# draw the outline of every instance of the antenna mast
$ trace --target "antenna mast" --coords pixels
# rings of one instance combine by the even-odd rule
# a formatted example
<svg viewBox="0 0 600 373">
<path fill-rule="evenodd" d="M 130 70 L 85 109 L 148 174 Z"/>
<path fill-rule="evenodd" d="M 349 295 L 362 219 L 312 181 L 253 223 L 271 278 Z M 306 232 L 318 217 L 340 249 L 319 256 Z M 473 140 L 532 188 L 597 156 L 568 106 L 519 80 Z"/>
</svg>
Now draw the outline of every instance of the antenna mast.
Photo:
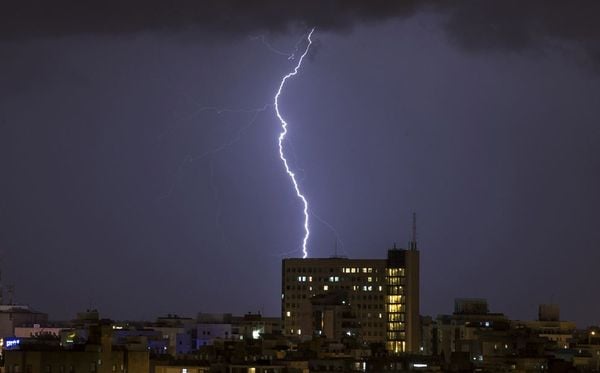
<svg viewBox="0 0 600 373">
<path fill-rule="evenodd" d="M 411 240 L 409 244 L 409 248 L 412 250 L 417 250 L 417 237 L 416 218 L 416 212 L 413 212 L 412 221 L 412 233 Z"/>
</svg>

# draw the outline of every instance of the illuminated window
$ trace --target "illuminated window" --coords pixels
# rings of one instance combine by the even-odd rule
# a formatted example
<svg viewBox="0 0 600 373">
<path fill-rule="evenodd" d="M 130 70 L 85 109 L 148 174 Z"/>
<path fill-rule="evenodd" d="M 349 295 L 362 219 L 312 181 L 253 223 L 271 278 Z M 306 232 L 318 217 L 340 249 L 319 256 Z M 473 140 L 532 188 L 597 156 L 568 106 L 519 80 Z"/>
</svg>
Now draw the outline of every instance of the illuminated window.
<svg viewBox="0 0 600 373">
<path fill-rule="evenodd" d="M 402 296 L 400 295 L 391 295 L 387 297 L 387 298 L 388 303 L 401 303 L 402 301 Z"/>
<path fill-rule="evenodd" d="M 287 311 L 286 314 L 287 317 L 291 317 L 291 312 L 289 311 Z"/>
<path fill-rule="evenodd" d="M 379 286 L 378 289 L 380 291 L 384 290 L 383 289 L 383 286 Z"/>
<path fill-rule="evenodd" d="M 373 278 L 372 280 L 372 277 L 368 277 L 367 280 L 367 282 L 372 282 Z"/>
<path fill-rule="evenodd" d="M 324 291 L 327 291 L 328 289 L 328 285 L 324 285 L 323 288 Z"/>
<path fill-rule="evenodd" d="M 298 329 L 297 334 L 300 335 L 301 335 L 301 329 Z"/>
</svg>

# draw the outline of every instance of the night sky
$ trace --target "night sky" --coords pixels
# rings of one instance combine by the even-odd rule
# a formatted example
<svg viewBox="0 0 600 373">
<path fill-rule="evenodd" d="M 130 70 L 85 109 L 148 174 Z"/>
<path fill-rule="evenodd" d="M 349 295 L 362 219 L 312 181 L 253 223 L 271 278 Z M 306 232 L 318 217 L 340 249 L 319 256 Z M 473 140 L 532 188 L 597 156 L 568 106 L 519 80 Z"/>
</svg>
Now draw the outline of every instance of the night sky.
<svg viewBox="0 0 600 373">
<path fill-rule="evenodd" d="M 312 234 L 309 244 L 310 257 L 331 257 L 338 236 L 338 253 L 353 258 L 383 258 L 394 242 L 403 247 L 410 238 L 411 212 L 418 213 L 418 240 L 421 253 L 421 306 L 423 314 L 451 313 L 455 297 L 487 297 L 492 310 L 518 319 L 535 319 L 539 303 L 560 303 L 562 317 L 583 326 L 600 323 L 600 22 L 599 1 L 462 1 L 449 4 L 403 1 L 176 1 L 95 1 L 58 1 L 5 1 L 0 6 L 0 246 L 3 285 L 15 284 L 15 301 L 50 313 L 52 319 L 67 319 L 86 307 L 98 308 L 103 316 L 119 319 L 151 319 L 166 313 L 226 312 L 280 314 L 281 258 L 301 255 L 302 210 L 277 154 L 278 122 L 271 105 L 280 80 L 298 61 L 287 57 L 305 47 L 306 33 L 315 26 L 314 43 L 298 76 L 287 83 L 279 106 L 290 127 L 286 151 L 310 204 Z"/>
</svg>

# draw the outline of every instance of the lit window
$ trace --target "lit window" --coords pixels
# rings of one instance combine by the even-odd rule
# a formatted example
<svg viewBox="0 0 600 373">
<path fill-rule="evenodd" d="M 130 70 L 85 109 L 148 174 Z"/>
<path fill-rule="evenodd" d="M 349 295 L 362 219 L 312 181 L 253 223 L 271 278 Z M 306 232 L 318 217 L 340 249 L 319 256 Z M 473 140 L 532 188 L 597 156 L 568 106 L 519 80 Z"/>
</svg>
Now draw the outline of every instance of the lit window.
<svg viewBox="0 0 600 373">
<path fill-rule="evenodd" d="M 327 291 L 328 289 L 328 285 L 324 285 L 323 288 L 324 291 Z"/>
<path fill-rule="evenodd" d="M 368 282 L 372 282 L 372 277 L 368 277 L 367 280 Z"/>
<path fill-rule="evenodd" d="M 298 329 L 297 334 L 300 335 L 301 335 L 301 329 Z"/>
<path fill-rule="evenodd" d="M 291 317 L 291 312 L 289 311 L 287 311 L 286 314 L 287 317 Z"/>
<path fill-rule="evenodd" d="M 382 291 L 383 289 L 382 285 L 381 287 L 380 285 L 378 288 L 379 291 Z"/>
</svg>

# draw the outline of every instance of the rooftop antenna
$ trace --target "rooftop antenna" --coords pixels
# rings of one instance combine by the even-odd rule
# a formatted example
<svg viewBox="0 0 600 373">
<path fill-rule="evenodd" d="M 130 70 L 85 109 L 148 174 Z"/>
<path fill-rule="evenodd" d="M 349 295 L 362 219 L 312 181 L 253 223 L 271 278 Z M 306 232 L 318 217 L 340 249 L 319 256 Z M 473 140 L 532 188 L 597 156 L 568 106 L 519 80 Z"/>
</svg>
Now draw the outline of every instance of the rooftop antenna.
<svg viewBox="0 0 600 373">
<path fill-rule="evenodd" d="M 412 250 L 417 250 L 417 237 L 416 218 L 416 212 L 413 212 L 412 221 L 412 231 L 411 240 L 409 243 L 409 249 Z"/>
</svg>

